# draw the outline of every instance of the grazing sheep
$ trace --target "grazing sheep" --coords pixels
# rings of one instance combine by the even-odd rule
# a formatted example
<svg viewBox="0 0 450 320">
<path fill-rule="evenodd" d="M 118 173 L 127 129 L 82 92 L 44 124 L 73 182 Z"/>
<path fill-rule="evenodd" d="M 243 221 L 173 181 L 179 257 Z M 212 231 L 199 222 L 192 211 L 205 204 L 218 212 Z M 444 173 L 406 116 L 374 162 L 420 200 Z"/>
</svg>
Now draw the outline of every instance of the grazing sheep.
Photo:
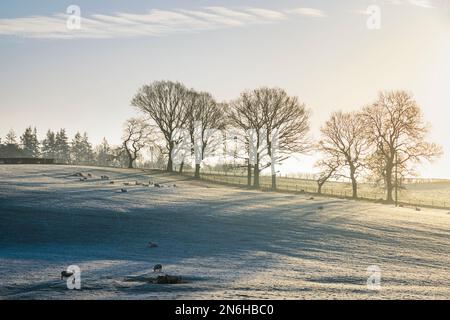
<svg viewBox="0 0 450 320">
<path fill-rule="evenodd" d="M 323 210 L 325 208 L 322 206 L 317 207 L 318 210 Z"/>
<path fill-rule="evenodd" d="M 143 182 L 142 186 L 145 187 L 149 187 L 149 184 L 144 184 Z"/>
<path fill-rule="evenodd" d="M 417 211 L 421 211 L 421 208 L 417 207 L 414 209 Z"/>
<path fill-rule="evenodd" d="M 155 243 L 150 241 L 148 244 L 148 247 L 153 248 L 155 248 L 159 246 Z"/>
<path fill-rule="evenodd" d="M 113 181 L 108 182 L 111 184 L 112 184 L 116 183 Z"/>
<path fill-rule="evenodd" d="M 92 174 L 90 173 L 87 174 L 89 178 L 92 178 Z"/>
<path fill-rule="evenodd" d="M 311 197 L 307 200 L 314 200 L 316 198 L 313 197 Z"/>
<path fill-rule="evenodd" d="M 122 188 L 121 191 L 122 193 L 126 193 L 127 191 L 127 189 Z"/>
<path fill-rule="evenodd" d="M 102 180 L 109 180 L 110 179 L 109 176 L 103 175 L 101 177 Z"/>
<path fill-rule="evenodd" d="M 176 188 L 178 186 L 175 184 L 173 184 L 173 187 Z"/>
<path fill-rule="evenodd" d="M 156 264 L 155 266 L 154 264 L 153 271 L 156 272 L 162 272 L 162 265 L 160 264 Z"/>
<path fill-rule="evenodd" d="M 65 279 L 63 278 L 68 278 L 72 276 L 74 274 L 73 272 L 63 271 L 61 273 L 61 280 Z"/>
<path fill-rule="evenodd" d="M 129 186 L 130 184 L 131 183 L 126 182 L 122 184 L 126 185 L 124 186 Z"/>
<path fill-rule="evenodd" d="M 163 187 L 158 183 L 155 183 L 154 186 L 158 188 L 159 188 Z"/>
</svg>

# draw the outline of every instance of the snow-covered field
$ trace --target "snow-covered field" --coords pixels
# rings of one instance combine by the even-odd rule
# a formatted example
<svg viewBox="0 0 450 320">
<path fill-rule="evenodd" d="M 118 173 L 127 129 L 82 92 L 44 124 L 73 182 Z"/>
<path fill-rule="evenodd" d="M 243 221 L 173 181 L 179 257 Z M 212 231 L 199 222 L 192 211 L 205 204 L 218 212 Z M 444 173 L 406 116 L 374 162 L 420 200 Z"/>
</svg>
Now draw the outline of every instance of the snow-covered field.
<svg viewBox="0 0 450 320">
<path fill-rule="evenodd" d="M 193 181 L 185 178 L 150 171 L 67 166 L 0 165 L 0 299 L 223 299 L 271 298 L 276 299 L 420 299 L 425 298 L 450 299 L 450 214 L 446 211 L 427 209 L 397 208 L 371 203 L 325 198 L 309 200 L 310 196 L 252 191 Z M 152 268 L 155 263 L 163 264 L 163 272 L 173 275 L 181 275 L 188 283 L 172 285 L 162 285 L 145 282 L 143 278 L 154 276 Z M 82 291 L 68 290 L 64 281 L 60 281 L 60 272 L 73 263 L 81 268 Z M 367 288 L 367 266 L 376 265 L 381 269 L 381 290 L 372 291 Z M 163 184 L 163 188 L 140 186 L 123 186 L 124 182 L 151 181 Z M 84 183 L 70 175 L 77 172 L 90 173 L 94 176 Z M 109 175 L 115 184 L 100 179 L 100 175 Z M 149 240 L 159 244 L 155 249 L 147 246 Z M 127 193 L 120 192 L 120 188 L 127 188 Z"/>
</svg>

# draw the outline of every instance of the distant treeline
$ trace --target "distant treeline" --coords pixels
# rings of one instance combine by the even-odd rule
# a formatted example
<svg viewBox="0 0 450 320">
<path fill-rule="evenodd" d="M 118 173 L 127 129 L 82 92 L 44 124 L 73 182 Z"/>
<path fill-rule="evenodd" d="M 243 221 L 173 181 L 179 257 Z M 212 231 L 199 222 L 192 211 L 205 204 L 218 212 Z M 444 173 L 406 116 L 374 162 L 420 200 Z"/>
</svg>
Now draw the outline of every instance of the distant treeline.
<svg viewBox="0 0 450 320">
<path fill-rule="evenodd" d="M 3 139 L 0 138 L 0 158 L 43 158 L 54 159 L 55 163 L 62 164 L 91 165 L 122 167 L 126 167 L 129 163 L 129 159 L 122 145 L 118 146 L 111 146 L 105 138 L 99 145 L 94 146 L 89 141 L 87 133 L 77 133 L 70 141 L 65 129 L 61 129 L 56 132 L 48 130 L 44 139 L 40 141 L 37 136 L 37 129 L 30 126 L 25 131 L 20 137 L 11 129 Z M 151 165 L 143 161 L 139 164 Z"/>
</svg>

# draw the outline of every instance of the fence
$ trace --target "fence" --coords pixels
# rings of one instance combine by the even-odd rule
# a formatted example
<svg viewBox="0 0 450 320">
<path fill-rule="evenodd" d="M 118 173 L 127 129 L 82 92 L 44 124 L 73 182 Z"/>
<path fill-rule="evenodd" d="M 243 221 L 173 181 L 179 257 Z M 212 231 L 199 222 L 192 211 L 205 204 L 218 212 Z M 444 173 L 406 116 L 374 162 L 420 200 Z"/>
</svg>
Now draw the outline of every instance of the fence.
<svg viewBox="0 0 450 320">
<path fill-rule="evenodd" d="M 445 194 L 442 199 L 437 199 L 433 197 L 434 195 L 432 190 L 422 190 L 419 197 L 415 196 L 406 190 L 399 191 L 399 204 L 405 206 L 428 207 L 450 209 L 450 184 L 449 182 L 448 198 Z M 285 192 L 306 193 L 317 194 L 318 188 L 315 180 L 304 179 L 285 176 L 277 176 L 277 191 Z M 225 172 L 205 170 L 201 172 L 200 177 L 203 180 L 238 186 L 247 186 L 247 176 L 236 172 Z M 322 195 L 341 198 L 352 198 L 352 192 L 351 186 L 349 183 L 332 181 L 326 183 L 322 189 Z M 385 199 L 385 191 L 370 184 L 359 184 L 358 199 L 381 202 Z M 260 188 L 263 190 L 272 190 L 272 177 L 264 175 L 260 177 Z M 189 175 L 193 175 L 193 171 L 185 171 L 184 174 Z"/>
<path fill-rule="evenodd" d="M 0 164 L 54 164 L 54 159 L 42 158 L 0 158 Z"/>
</svg>

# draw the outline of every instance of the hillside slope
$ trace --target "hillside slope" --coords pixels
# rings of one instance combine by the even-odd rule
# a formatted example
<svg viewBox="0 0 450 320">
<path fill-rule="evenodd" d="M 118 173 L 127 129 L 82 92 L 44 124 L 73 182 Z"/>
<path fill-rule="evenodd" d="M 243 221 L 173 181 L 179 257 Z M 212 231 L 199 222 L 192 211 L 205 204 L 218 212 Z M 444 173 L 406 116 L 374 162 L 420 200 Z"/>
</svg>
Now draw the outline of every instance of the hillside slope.
<svg viewBox="0 0 450 320">
<path fill-rule="evenodd" d="M 426 209 L 419 212 L 409 208 L 395 208 L 378 204 L 327 198 L 308 200 L 309 196 L 254 191 L 198 182 L 174 175 L 136 170 L 65 166 L 1 165 L 0 170 L 0 299 L 130 299 L 224 298 L 323 299 L 367 299 L 450 298 L 450 215 L 445 211 Z M 158 285 L 145 282 L 141 276 L 153 276 L 152 266 L 161 262 L 164 272 L 182 276 L 188 283 L 175 285 Z M 64 281 L 59 280 L 59 273 L 73 263 L 81 267 L 82 291 L 67 290 Z M 367 290 L 367 266 L 376 265 L 381 269 L 381 291 Z M 150 181 L 162 184 L 162 188 L 138 185 L 123 186 L 124 183 L 147 183 Z M 72 175 L 78 172 L 93 175 L 84 182 Z M 146 246 L 149 240 L 158 243 L 157 249 Z M 99 178 L 107 174 L 114 183 Z"/>
</svg>

